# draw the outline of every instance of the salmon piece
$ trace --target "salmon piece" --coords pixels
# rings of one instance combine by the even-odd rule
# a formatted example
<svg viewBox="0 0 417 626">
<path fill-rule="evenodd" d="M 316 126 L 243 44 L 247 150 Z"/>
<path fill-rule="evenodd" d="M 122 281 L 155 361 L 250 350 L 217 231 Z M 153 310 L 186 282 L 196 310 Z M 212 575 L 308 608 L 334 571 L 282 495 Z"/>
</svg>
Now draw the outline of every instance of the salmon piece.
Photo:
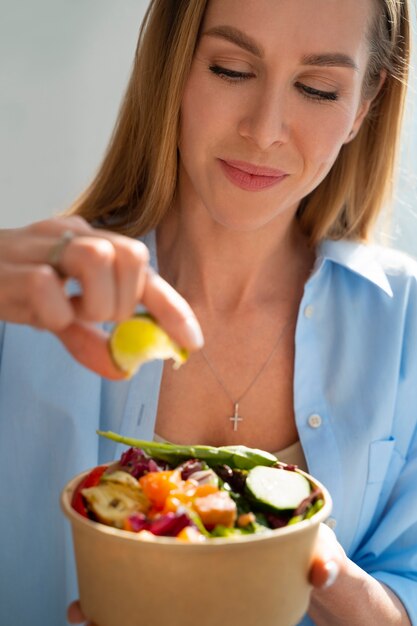
<svg viewBox="0 0 417 626">
<path fill-rule="evenodd" d="M 256 519 L 255 515 L 251 512 L 250 512 L 239 515 L 237 521 L 237 525 L 242 528 L 243 528 L 255 522 L 257 520 Z"/>
<path fill-rule="evenodd" d="M 220 525 L 227 527 L 233 527 L 237 516 L 237 509 L 235 503 L 226 491 L 219 491 L 202 497 L 198 497 L 194 499 L 193 507 L 200 517 L 205 527 L 209 530 L 213 529 L 215 526 Z"/>
</svg>

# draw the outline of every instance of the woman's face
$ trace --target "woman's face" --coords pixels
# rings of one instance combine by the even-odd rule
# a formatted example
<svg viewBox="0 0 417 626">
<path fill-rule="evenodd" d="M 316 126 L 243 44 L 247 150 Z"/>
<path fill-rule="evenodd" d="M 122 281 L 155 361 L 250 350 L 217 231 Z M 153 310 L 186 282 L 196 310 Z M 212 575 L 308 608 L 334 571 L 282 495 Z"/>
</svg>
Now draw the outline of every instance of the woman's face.
<svg viewBox="0 0 417 626">
<path fill-rule="evenodd" d="M 251 230 L 267 224 L 278 215 L 293 216 L 300 200 L 316 187 L 328 173 L 341 148 L 358 129 L 370 105 L 361 98 L 361 88 L 368 61 L 368 31 L 373 15 L 373 0 L 218 0 L 210 0 L 182 102 L 180 142 L 180 199 L 191 207 L 200 206 L 217 222 L 234 229 Z"/>
</svg>

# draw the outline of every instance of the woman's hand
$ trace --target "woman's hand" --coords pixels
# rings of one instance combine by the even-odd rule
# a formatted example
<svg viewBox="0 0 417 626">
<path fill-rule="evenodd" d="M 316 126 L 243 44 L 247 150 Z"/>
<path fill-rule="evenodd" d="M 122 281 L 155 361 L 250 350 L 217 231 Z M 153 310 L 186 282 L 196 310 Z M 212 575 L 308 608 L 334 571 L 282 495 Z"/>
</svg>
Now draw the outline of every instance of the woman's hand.
<svg viewBox="0 0 417 626">
<path fill-rule="evenodd" d="M 108 321 L 119 321 L 132 315 L 138 303 L 142 303 L 172 338 L 180 345 L 191 350 L 201 347 L 203 341 L 200 327 L 189 305 L 169 284 L 148 269 L 149 254 L 145 245 L 136 240 L 107 231 L 94 229 L 78 216 L 41 221 L 23 228 L 0 231 L 0 320 L 24 324 L 54 332 L 75 358 L 85 366 L 101 375 L 115 379 L 124 377 L 111 360 L 107 346 L 108 335 L 96 327 L 94 323 Z M 71 298 L 66 294 L 65 285 L 67 278 L 75 278 L 82 286 L 82 294 Z M 64 233 L 72 233 L 66 239 Z"/>
<path fill-rule="evenodd" d="M 325 524 L 320 524 L 316 547 L 315 555 L 309 576 L 309 582 L 317 589 L 326 589 L 333 585 L 339 574 L 346 566 L 348 560 L 342 547 L 338 542 L 334 532 Z"/>
<path fill-rule="evenodd" d="M 387 626 L 411 626 L 406 610 L 396 595 L 387 587 L 371 576 L 348 558 L 333 532 L 323 523 L 320 528 L 316 551 L 316 556 L 310 571 L 310 581 L 315 588 L 311 595 L 308 614 L 317 626 L 332 626 L 336 623 L 340 626 L 379 626 L 383 624 Z"/>
</svg>

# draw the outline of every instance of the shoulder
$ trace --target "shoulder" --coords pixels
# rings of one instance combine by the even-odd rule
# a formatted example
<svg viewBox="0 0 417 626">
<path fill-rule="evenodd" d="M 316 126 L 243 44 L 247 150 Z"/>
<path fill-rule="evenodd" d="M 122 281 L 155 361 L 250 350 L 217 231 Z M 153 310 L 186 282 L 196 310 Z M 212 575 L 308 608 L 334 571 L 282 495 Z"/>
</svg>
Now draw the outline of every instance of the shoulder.
<svg viewBox="0 0 417 626">
<path fill-rule="evenodd" d="M 368 246 L 376 262 L 380 264 L 386 275 L 390 277 L 399 277 L 408 278 L 413 281 L 417 281 L 417 260 L 408 254 L 400 250 L 384 246 L 375 245 L 371 246 Z"/>
<path fill-rule="evenodd" d="M 412 311 L 417 314 L 417 260 L 408 254 L 400 250 L 382 246 L 372 246 L 370 250 L 376 262 L 381 268 L 388 280 L 392 293 L 394 302 L 403 306 L 405 310 Z"/>
<path fill-rule="evenodd" d="M 375 289 L 379 290 L 381 296 L 398 297 L 407 295 L 410 289 L 417 290 L 417 261 L 404 252 L 385 246 L 345 240 L 334 241 L 325 239 L 319 246 L 317 252 L 318 263 L 328 262 L 340 270 L 334 275 L 334 280 L 349 284 L 354 289 L 360 288 L 362 293 L 375 293 Z"/>
</svg>

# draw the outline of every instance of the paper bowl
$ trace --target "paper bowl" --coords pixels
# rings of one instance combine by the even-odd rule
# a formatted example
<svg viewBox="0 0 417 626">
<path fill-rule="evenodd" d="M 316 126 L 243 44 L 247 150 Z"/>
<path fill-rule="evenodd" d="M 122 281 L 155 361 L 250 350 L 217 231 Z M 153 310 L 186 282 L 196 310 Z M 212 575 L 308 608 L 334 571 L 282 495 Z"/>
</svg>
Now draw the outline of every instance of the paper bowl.
<svg viewBox="0 0 417 626">
<path fill-rule="evenodd" d="M 143 539 L 137 534 L 112 528 L 89 520 L 78 514 L 71 506 L 72 494 L 78 483 L 89 472 L 85 472 L 70 480 L 61 494 L 61 507 L 71 523 L 77 570 L 81 607 L 87 618 L 100 626 L 222 626 L 294 626 L 307 610 L 311 588 L 308 582 L 308 574 L 319 526 L 330 514 L 332 505 L 330 495 L 324 486 L 307 474 L 303 474 L 323 492 L 325 504 L 312 518 L 264 535 L 251 535 L 234 539 L 214 538 L 204 543 L 186 543 L 174 538 L 155 537 Z"/>
</svg>

